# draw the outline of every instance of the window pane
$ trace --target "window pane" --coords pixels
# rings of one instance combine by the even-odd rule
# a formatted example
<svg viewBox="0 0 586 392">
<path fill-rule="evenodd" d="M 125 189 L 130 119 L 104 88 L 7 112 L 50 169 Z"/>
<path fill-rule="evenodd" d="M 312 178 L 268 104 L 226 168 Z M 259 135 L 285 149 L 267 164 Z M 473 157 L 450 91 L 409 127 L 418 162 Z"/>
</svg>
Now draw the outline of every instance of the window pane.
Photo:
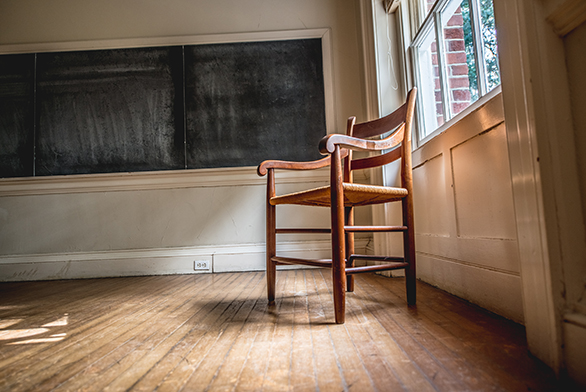
<svg viewBox="0 0 586 392">
<path fill-rule="evenodd" d="M 418 49 L 419 73 L 420 83 L 419 81 L 422 110 L 424 114 L 424 128 L 421 133 L 420 138 L 424 138 L 444 123 L 443 106 L 443 102 L 439 72 L 437 48 L 437 42 L 434 30 L 431 30 L 428 36 L 423 43 Z"/>
<path fill-rule="evenodd" d="M 471 21 L 470 6 L 468 0 L 462 1 L 453 1 L 448 4 L 441 15 L 445 54 L 445 59 L 447 78 L 448 95 L 450 102 L 451 117 L 455 116 L 479 98 L 477 70 L 474 49 L 473 33 Z"/>
<path fill-rule="evenodd" d="M 493 4 L 493 0 L 480 0 L 481 26 L 483 45 L 483 54 L 486 70 L 486 81 L 487 91 L 489 91 L 500 84 L 500 74 L 498 66 L 498 53 L 496 33 Z"/>
<path fill-rule="evenodd" d="M 436 1 L 437 0 L 420 0 L 420 7 L 422 10 L 422 21 L 426 17 Z"/>
<path fill-rule="evenodd" d="M 451 120 L 483 96 L 500 84 L 500 78 L 498 64 L 498 54 L 493 5 L 493 0 L 444 0 L 440 1 L 418 0 L 419 9 L 428 16 L 417 33 L 412 44 L 417 78 L 416 84 L 420 92 L 418 104 L 419 140 L 429 137 L 438 127 Z M 428 14 L 433 10 L 433 15 Z"/>
</svg>

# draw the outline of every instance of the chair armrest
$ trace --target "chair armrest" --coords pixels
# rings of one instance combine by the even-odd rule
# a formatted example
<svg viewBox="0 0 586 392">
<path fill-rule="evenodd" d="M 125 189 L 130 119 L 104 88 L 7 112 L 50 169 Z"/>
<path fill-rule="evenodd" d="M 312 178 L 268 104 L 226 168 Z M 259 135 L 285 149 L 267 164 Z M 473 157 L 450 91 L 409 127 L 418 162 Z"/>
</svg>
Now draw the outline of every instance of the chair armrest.
<svg viewBox="0 0 586 392">
<path fill-rule="evenodd" d="M 341 134 L 330 134 L 321 139 L 319 145 L 319 149 L 322 154 L 333 154 L 336 145 L 353 150 L 364 150 L 379 151 L 393 148 L 402 142 L 404 133 L 404 124 L 387 138 L 379 140 L 373 140 L 363 139 Z"/>
<path fill-rule="evenodd" d="M 257 173 L 259 176 L 263 176 L 267 174 L 268 169 L 277 169 L 300 170 L 311 170 L 321 168 L 329 165 L 331 160 L 330 155 L 321 159 L 313 161 L 297 162 L 293 161 L 271 160 L 267 160 L 262 162 L 257 168 Z"/>
</svg>

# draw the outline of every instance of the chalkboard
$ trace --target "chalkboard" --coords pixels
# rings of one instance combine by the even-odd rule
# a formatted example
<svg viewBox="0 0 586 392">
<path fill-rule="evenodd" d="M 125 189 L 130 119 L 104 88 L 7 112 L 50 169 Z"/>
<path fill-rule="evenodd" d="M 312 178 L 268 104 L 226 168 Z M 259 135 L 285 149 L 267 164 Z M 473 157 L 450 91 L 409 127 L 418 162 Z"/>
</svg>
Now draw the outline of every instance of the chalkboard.
<svg viewBox="0 0 586 392">
<path fill-rule="evenodd" d="M 318 142 L 326 133 L 324 81 L 321 38 L 289 40 L 60 52 L 0 56 L 0 177 L 14 177 L 189 169 L 220 167 L 255 166 L 265 159 L 308 160 L 319 158 Z"/>
<path fill-rule="evenodd" d="M 183 122 L 182 47 L 170 47 L 38 54 L 37 62 L 38 130 L 37 134 L 36 175 L 68 174 L 176 169 L 184 168 Z"/>
<path fill-rule="evenodd" d="M 25 54 L 23 55 L 0 55 L 0 176 L 5 177 L 21 177 L 33 175 L 34 133 L 33 96 L 34 54 Z"/>
<path fill-rule="evenodd" d="M 186 70 L 187 160 L 189 168 L 244 166 L 256 166 L 265 159 L 308 160 L 320 158 L 318 142 L 326 133 L 323 72 L 321 38 L 298 40 L 236 43 L 190 46 L 185 48 Z"/>
</svg>

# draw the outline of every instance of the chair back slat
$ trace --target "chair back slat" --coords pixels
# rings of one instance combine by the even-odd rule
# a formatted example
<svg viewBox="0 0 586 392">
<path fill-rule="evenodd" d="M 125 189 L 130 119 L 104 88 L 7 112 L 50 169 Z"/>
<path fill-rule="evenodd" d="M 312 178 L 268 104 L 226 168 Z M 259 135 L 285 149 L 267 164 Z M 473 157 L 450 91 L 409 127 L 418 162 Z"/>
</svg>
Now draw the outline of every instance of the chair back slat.
<svg viewBox="0 0 586 392">
<path fill-rule="evenodd" d="M 350 170 L 357 170 L 364 169 L 381 166 L 385 165 L 394 161 L 402 157 L 402 148 L 396 148 L 387 153 L 370 157 L 355 159 L 351 161 L 351 165 Z"/>
<path fill-rule="evenodd" d="M 400 107 L 392 113 L 384 117 L 374 120 L 356 124 L 354 118 L 350 118 L 348 123 L 347 134 L 353 137 L 365 139 L 383 135 L 389 132 L 393 132 L 389 135 L 381 140 L 389 144 L 387 152 L 377 155 L 364 158 L 352 159 L 351 154 L 347 159 L 346 164 L 350 171 L 371 168 L 385 165 L 408 155 L 410 157 L 410 150 L 408 154 L 405 149 L 410 149 L 411 145 L 411 123 L 413 115 L 416 90 L 414 89 L 409 92 L 407 101 Z M 410 159 L 408 160 L 407 165 L 410 165 Z M 403 167 L 401 172 L 405 171 Z"/>
<path fill-rule="evenodd" d="M 406 103 L 392 113 L 382 118 L 353 125 L 352 136 L 359 138 L 368 138 L 381 135 L 394 130 L 402 124 L 405 123 L 407 112 L 407 105 Z"/>
</svg>

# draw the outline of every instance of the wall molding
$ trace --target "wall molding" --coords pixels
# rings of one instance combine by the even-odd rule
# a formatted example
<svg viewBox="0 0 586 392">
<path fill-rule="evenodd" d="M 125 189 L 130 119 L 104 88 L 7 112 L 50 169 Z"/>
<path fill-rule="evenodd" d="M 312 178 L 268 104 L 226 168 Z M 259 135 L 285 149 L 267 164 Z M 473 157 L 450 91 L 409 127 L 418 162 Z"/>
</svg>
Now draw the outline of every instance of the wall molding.
<svg viewBox="0 0 586 392">
<path fill-rule="evenodd" d="M 192 247 L 164 248 L 47 254 L 36 254 L 0 256 L 0 282 L 91 278 L 133 276 L 212 273 L 256 271 L 265 271 L 265 243 L 254 243 L 253 244 L 215 245 Z M 283 242 L 277 244 L 277 249 L 280 254 L 296 258 L 304 254 L 308 257 L 325 258 L 330 254 L 330 240 L 315 240 L 311 241 Z M 369 239 L 360 238 L 356 240 L 356 252 L 366 252 Z M 210 263 L 210 270 L 193 270 L 195 260 L 204 260 Z M 294 266 L 284 266 L 278 268 L 302 268 Z"/>
<path fill-rule="evenodd" d="M 269 41 L 325 37 L 329 39 L 329 28 L 317 28 L 315 29 L 248 32 L 236 33 L 210 34 L 174 36 L 94 40 L 31 43 L 17 44 L 8 44 L 0 45 L 0 54 L 10 54 L 40 52 L 52 52 L 86 50 L 114 49 L 179 45 L 197 45 L 221 43 Z"/>
<path fill-rule="evenodd" d="M 62 194 L 125 191 L 154 190 L 184 188 L 224 187 L 266 185 L 266 176 L 260 177 L 256 172 L 256 167 L 238 167 L 231 168 L 196 169 L 164 171 L 114 173 L 79 175 L 48 176 L 13 178 L 0 179 L 0 197 L 15 196 Z M 276 170 L 276 177 L 277 184 L 290 183 L 320 183 L 329 181 L 329 167 L 313 170 Z M 368 172 L 360 170 L 355 172 L 354 177 L 356 182 L 363 182 L 368 180 Z"/>
<path fill-rule="evenodd" d="M 556 8 L 546 19 L 550 23 L 553 25 L 555 33 L 562 37 L 568 34 L 581 24 L 586 21 L 586 3 L 582 0 L 567 0 Z"/>
<path fill-rule="evenodd" d="M 16 196 L 58 194 L 145 190 L 237 186 L 262 185 L 266 184 L 266 177 L 260 177 L 256 172 L 256 167 L 240 167 L 238 168 L 225 168 L 140 172 L 54 176 L 11 178 L 0 179 L 0 196 Z M 326 168 L 309 171 L 277 171 L 276 176 L 278 183 L 307 183 L 328 181 L 330 171 Z"/>
</svg>

